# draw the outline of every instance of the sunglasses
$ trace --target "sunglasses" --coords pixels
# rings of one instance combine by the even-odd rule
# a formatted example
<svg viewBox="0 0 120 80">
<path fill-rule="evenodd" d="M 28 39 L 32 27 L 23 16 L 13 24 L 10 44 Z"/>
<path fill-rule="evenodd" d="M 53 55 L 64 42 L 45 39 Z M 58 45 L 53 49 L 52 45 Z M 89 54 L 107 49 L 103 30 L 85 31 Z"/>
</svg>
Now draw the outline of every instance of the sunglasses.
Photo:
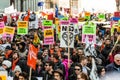
<svg viewBox="0 0 120 80">
<path fill-rule="evenodd" d="M 81 69 L 75 69 L 73 70 L 78 70 L 79 71 Z"/>
</svg>

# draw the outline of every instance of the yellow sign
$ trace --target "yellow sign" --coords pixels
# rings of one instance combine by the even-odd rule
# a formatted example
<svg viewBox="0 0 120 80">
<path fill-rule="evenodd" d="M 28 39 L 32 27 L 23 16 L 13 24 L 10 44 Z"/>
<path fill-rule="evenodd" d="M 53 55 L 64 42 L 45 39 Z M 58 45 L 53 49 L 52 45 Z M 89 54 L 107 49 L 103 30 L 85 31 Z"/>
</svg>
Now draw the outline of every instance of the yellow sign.
<svg viewBox="0 0 120 80">
<path fill-rule="evenodd" d="M 18 21 L 18 27 L 21 28 L 27 28 L 28 26 L 28 21 Z"/>
<path fill-rule="evenodd" d="M 7 80 L 7 76 L 5 75 L 0 75 L 0 80 Z"/>
<path fill-rule="evenodd" d="M 53 29 L 48 29 L 44 30 L 44 37 L 54 37 L 54 33 Z"/>
<path fill-rule="evenodd" d="M 3 28 L 0 28 L 0 34 L 3 34 Z"/>
<path fill-rule="evenodd" d="M 4 26 L 4 33 L 10 34 L 14 34 L 15 28 L 6 26 L 5 28 Z"/>
<path fill-rule="evenodd" d="M 90 12 L 85 12 L 85 16 L 90 16 Z"/>
</svg>

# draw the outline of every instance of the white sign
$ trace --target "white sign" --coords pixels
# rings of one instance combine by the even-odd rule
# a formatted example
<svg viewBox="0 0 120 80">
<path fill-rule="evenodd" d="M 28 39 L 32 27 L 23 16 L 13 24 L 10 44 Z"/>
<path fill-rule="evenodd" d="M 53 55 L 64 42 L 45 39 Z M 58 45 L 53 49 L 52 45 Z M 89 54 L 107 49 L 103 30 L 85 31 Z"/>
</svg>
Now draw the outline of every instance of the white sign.
<svg viewBox="0 0 120 80">
<path fill-rule="evenodd" d="M 73 48 L 74 46 L 74 26 L 72 25 L 61 25 L 61 34 L 60 47 L 69 47 Z"/>
</svg>

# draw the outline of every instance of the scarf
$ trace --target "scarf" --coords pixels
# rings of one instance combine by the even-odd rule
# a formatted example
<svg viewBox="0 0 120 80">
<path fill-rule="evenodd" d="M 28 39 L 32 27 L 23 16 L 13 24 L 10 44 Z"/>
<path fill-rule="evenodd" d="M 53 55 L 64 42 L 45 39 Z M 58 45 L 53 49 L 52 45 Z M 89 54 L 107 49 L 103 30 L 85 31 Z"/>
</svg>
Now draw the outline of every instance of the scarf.
<svg viewBox="0 0 120 80">
<path fill-rule="evenodd" d="M 12 65 L 12 70 L 14 70 L 17 62 L 18 62 L 19 58 L 15 59 L 17 60 L 13 60 Z"/>
</svg>

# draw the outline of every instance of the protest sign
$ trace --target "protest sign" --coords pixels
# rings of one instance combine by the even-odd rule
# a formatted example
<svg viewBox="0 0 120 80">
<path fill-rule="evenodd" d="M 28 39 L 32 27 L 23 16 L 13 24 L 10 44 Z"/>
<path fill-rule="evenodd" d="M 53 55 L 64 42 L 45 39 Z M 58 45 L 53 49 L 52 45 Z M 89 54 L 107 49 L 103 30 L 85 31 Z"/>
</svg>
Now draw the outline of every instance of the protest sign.
<svg viewBox="0 0 120 80">
<path fill-rule="evenodd" d="M 13 27 L 11 27 L 5 26 L 3 32 L 3 39 L 5 40 L 7 37 L 11 39 L 11 42 L 13 40 L 14 32 L 15 32 L 15 28 Z"/>
<path fill-rule="evenodd" d="M 87 20 L 90 20 L 90 12 L 85 12 L 85 17 L 83 17 Z"/>
<path fill-rule="evenodd" d="M 0 34 L 3 34 L 4 24 L 3 20 L 1 23 L 0 21 Z"/>
<path fill-rule="evenodd" d="M 100 20 L 104 20 L 105 18 L 105 14 L 101 13 L 99 14 L 98 15 L 98 19 Z"/>
<path fill-rule="evenodd" d="M 18 28 L 28 28 L 28 22 L 26 21 L 19 21 L 17 22 Z"/>
<path fill-rule="evenodd" d="M 61 21 L 61 34 L 60 43 L 60 47 L 68 47 L 68 46 L 72 48 L 74 47 L 74 26 L 73 25 L 69 25 L 69 21 Z"/>
<path fill-rule="evenodd" d="M 82 34 L 96 34 L 96 25 L 91 25 L 87 24 L 89 25 L 83 25 L 82 30 Z"/>
<path fill-rule="evenodd" d="M 54 44 L 54 30 L 52 29 L 44 29 L 44 45 Z"/>
<path fill-rule="evenodd" d="M 17 34 L 22 35 L 28 34 L 28 22 L 26 21 L 18 21 Z"/>
<path fill-rule="evenodd" d="M 95 45 L 96 41 L 96 35 L 88 35 L 82 34 L 82 43 L 86 43 L 85 42 L 86 37 L 88 37 L 88 41 L 91 43 L 92 42 L 94 42 Z"/>
<path fill-rule="evenodd" d="M 43 20 L 42 24 L 44 28 L 45 29 L 52 28 L 53 22 L 52 20 Z"/>
</svg>

